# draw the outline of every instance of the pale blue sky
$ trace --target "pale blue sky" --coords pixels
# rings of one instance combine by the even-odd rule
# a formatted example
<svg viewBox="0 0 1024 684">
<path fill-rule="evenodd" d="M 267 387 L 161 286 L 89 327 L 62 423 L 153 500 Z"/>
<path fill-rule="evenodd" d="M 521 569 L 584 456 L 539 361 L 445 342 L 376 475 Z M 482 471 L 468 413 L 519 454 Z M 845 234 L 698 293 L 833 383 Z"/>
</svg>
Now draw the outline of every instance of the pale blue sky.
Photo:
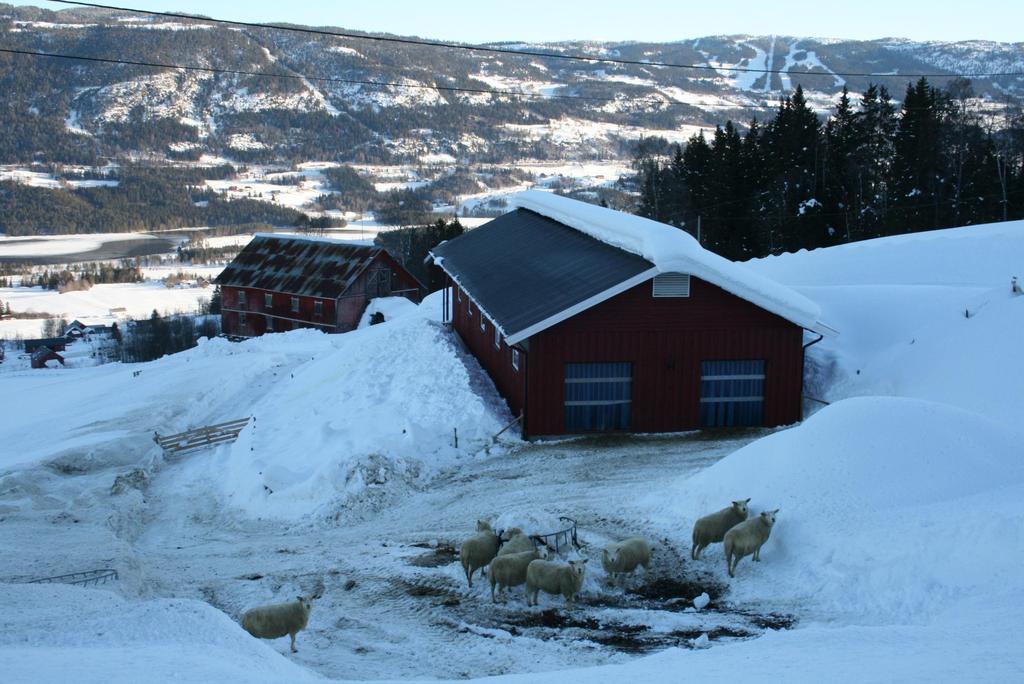
<svg viewBox="0 0 1024 684">
<path fill-rule="evenodd" d="M 497 3 L 484 0 L 297 0 L 286 3 L 276 0 L 105 0 L 107 4 L 147 9 L 201 13 L 211 17 L 263 22 L 287 22 L 473 42 L 505 40 L 550 41 L 578 39 L 672 41 L 709 35 L 742 33 L 866 39 L 896 36 L 920 40 L 955 40 L 978 39 L 1012 42 L 1024 41 L 1024 1 L 992 0 L 972 3 L 919 0 L 847 0 L 841 3 L 804 0 L 775 0 L 691 3 L 680 0 L 521 0 Z M 58 9 L 63 6 L 41 0 L 16 0 L 12 3 Z"/>
</svg>

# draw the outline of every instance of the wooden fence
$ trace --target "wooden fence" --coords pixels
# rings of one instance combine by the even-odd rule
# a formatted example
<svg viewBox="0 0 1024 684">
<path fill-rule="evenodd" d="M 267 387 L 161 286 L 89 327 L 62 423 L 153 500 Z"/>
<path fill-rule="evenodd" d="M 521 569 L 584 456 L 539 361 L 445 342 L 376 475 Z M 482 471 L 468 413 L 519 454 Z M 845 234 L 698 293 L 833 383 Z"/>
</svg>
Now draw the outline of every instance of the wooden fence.
<svg viewBox="0 0 1024 684">
<path fill-rule="evenodd" d="M 188 430 L 180 433 L 163 436 L 155 432 L 153 439 L 163 450 L 165 454 L 181 454 L 218 445 L 235 441 L 252 417 L 247 417 L 212 425 Z"/>
<path fill-rule="evenodd" d="M 58 583 L 85 586 L 91 585 L 95 586 L 119 579 L 116 569 L 104 568 L 100 569 L 78 572 L 58 576 L 35 579 L 28 582 L 37 584 L 50 583 Z"/>
</svg>

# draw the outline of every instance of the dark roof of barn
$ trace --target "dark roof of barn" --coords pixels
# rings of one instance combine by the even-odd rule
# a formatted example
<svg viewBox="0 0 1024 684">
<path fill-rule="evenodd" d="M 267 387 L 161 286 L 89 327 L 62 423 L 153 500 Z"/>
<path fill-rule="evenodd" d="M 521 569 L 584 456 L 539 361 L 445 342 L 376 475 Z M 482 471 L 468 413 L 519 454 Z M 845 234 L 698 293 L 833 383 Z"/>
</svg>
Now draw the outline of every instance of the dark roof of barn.
<svg viewBox="0 0 1024 684">
<path fill-rule="evenodd" d="M 431 253 L 439 265 L 461 286 L 508 338 L 556 315 L 583 304 L 588 300 L 654 268 L 654 264 L 639 256 L 607 244 L 563 224 L 526 209 L 518 209 L 497 218 L 433 249 Z"/>
<path fill-rule="evenodd" d="M 343 295 L 375 257 L 384 251 L 381 247 L 357 245 L 328 239 L 257 234 L 213 282 L 221 285 L 250 288 L 304 296 L 333 299 Z"/>
<path fill-rule="evenodd" d="M 57 350 L 64 348 L 68 341 L 66 337 L 53 337 L 51 338 L 28 339 L 23 341 L 25 351 L 30 353 L 41 347 L 46 347 Z"/>
</svg>

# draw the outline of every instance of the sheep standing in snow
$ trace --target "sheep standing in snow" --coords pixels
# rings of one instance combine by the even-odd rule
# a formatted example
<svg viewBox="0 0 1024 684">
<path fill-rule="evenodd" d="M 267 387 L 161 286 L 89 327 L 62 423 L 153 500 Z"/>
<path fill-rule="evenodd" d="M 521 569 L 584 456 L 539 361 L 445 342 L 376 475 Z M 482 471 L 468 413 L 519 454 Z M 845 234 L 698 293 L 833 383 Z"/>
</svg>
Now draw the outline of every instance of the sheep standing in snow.
<svg viewBox="0 0 1024 684">
<path fill-rule="evenodd" d="M 460 560 L 470 588 L 472 587 L 472 576 L 477 569 L 485 568 L 497 555 L 500 541 L 499 537 L 493 531 L 489 522 L 477 520 L 477 533 L 462 544 L 460 551 Z"/>
<path fill-rule="evenodd" d="M 691 559 L 697 560 L 702 552 L 709 544 L 722 542 L 726 533 L 731 528 L 747 519 L 750 498 L 742 501 L 733 501 L 731 505 L 721 510 L 698 519 L 694 525 L 692 535 Z"/>
<path fill-rule="evenodd" d="M 639 566 L 643 567 L 646 572 L 649 568 L 651 557 L 651 549 L 645 538 L 636 537 L 607 545 L 602 552 L 602 566 L 614 582 L 621 576 L 629 575 Z"/>
<path fill-rule="evenodd" d="M 501 537 L 506 540 L 501 546 L 498 552 L 497 556 L 527 552 L 533 550 L 535 546 L 533 540 L 522 531 L 521 528 L 515 527 L 504 531 Z"/>
<path fill-rule="evenodd" d="M 730 577 L 734 577 L 735 569 L 740 559 L 747 555 L 753 554 L 753 561 L 759 561 L 759 555 L 761 547 L 768 539 L 779 509 L 772 511 L 764 511 L 758 516 L 735 526 L 728 531 L 724 537 L 725 553 Z"/>
<path fill-rule="evenodd" d="M 268 605 L 251 609 L 244 613 L 241 620 L 241 626 L 254 637 L 268 639 L 274 639 L 289 635 L 291 639 L 291 652 L 296 653 L 295 639 L 298 632 L 306 628 L 311 610 L 311 599 L 300 596 L 294 601 L 285 603 Z"/>
<path fill-rule="evenodd" d="M 546 593 L 564 596 L 567 607 L 571 606 L 572 599 L 582 588 L 587 560 L 570 560 L 568 564 L 538 560 L 531 561 L 527 568 L 526 581 L 527 605 L 537 605 L 538 594 L 541 589 Z"/>
<path fill-rule="evenodd" d="M 528 567 L 533 560 L 547 558 L 546 547 L 534 548 L 531 542 L 531 550 L 520 552 L 504 554 L 500 553 L 489 565 L 488 578 L 491 586 L 492 602 L 496 602 L 496 586 L 499 592 L 505 591 L 509 588 L 521 585 L 526 582 Z"/>
</svg>

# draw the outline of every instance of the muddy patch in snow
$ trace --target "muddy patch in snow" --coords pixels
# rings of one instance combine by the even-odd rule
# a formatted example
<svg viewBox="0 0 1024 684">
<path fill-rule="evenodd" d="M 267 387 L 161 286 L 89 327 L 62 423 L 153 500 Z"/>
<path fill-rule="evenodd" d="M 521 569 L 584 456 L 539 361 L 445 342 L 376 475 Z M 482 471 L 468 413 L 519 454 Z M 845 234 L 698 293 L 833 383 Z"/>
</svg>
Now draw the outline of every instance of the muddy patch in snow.
<svg viewBox="0 0 1024 684">
<path fill-rule="evenodd" d="M 400 583 L 403 593 L 422 603 L 424 609 L 435 615 L 437 624 L 447 625 L 453 630 L 483 635 L 504 634 L 513 638 L 522 637 L 546 641 L 587 642 L 625 654 L 642 655 L 672 647 L 699 648 L 713 642 L 752 638 L 769 629 L 790 629 L 796 622 L 795 616 L 776 613 L 762 613 L 730 605 L 722 599 L 728 586 L 705 576 L 661 576 L 643 577 L 642 582 L 626 589 L 609 588 L 581 594 L 570 608 L 565 608 L 561 598 L 542 595 L 540 607 L 527 607 L 522 587 L 514 588 L 506 602 L 492 603 L 487 589 L 480 593 L 476 582 L 470 596 L 463 584 L 453 584 L 447 579 L 421 577 Z M 435 553 L 413 557 L 410 563 L 422 567 L 434 567 Z M 693 608 L 693 598 L 705 593 L 710 599 L 701 611 Z M 481 585 L 488 587 L 487 578 L 481 578 Z M 437 551 L 445 553 L 439 544 Z"/>
<path fill-rule="evenodd" d="M 414 557 L 408 560 L 409 564 L 416 567 L 431 568 L 445 566 L 458 560 L 458 550 L 452 542 L 444 541 L 433 545 L 430 543 L 422 543 L 412 544 L 413 547 L 432 549 L 430 551 Z"/>
</svg>

